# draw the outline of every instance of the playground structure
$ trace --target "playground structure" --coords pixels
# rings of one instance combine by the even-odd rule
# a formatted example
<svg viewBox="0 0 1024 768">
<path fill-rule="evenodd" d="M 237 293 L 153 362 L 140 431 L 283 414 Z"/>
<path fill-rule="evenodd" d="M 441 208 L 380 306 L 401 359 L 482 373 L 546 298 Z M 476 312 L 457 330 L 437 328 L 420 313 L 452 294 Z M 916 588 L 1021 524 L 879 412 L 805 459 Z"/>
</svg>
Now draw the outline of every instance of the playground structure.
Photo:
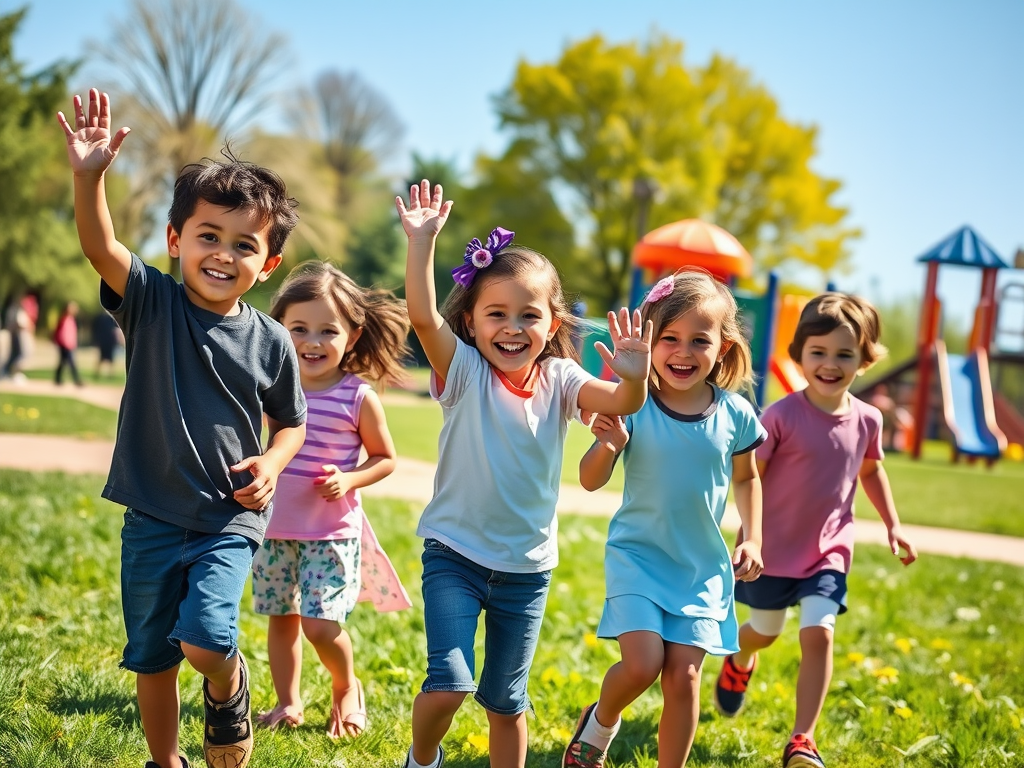
<svg viewBox="0 0 1024 768">
<path fill-rule="evenodd" d="M 638 307 L 646 292 L 658 279 L 683 267 L 700 267 L 731 287 L 737 302 L 750 343 L 755 379 L 752 399 L 760 406 L 764 406 L 769 375 L 774 376 L 787 394 L 807 386 L 798 368 L 789 357 L 787 349 L 806 299 L 795 296 L 780 296 L 777 275 L 770 273 L 764 293 L 758 294 L 736 288 L 737 279 L 749 277 L 753 271 L 753 260 L 744 247 L 727 231 L 702 220 L 687 219 L 663 226 L 646 234 L 635 246 L 632 255 L 633 273 L 629 301 L 630 308 Z M 604 320 L 584 320 L 582 355 L 584 367 L 592 373 L 606 379 L 613 375 L 593 348 L 593 342 L 600 340 L 610 344 Z"/>
<path fill-rule="evenodd" d="M 1000 347 L 999 342 L 1009 339 L 1024 340 L 1024 323 L 1016 329 L 1007 324 L 1008 310 L 1014 300 L 1024 305 L 1024 284 L 1010 283 L 997 292 L 997 272 L 1010 266 L 968 226 L 962 227 L 916 259 L 928 265 L 915 357 L 892 368 L 883 376 L 857 388 L 855 394 L 871 393 L 881 386 L 897 389 L 897 401 L 905 400 L 913 412 L 913 425 L 906 441 L 912 456 L 919 459 L 925 437 L 942 437 L 950 441 L 953 461 L 964 455 L 969 461 L 981 458 L 990 464 L 1000 458 L 1009 445 L 1024 445 L 1024 348 Z M 940 334 L 941 304 L 937 294 L 938 273 L 942 264 L 982 270 L 981 290 L 965 355 L 948 353 Z M 900 393 L 912 393 L 908 400 Z"/>
</svg>

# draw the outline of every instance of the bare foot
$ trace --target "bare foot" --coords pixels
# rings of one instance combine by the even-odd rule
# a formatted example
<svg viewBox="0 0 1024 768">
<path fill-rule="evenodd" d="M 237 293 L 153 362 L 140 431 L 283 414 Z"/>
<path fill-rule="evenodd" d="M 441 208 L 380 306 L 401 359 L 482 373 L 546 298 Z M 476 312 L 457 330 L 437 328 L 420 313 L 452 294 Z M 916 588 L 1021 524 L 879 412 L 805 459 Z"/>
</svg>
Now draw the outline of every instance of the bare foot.
<svg viewBox="0 0 1024 768">
<path fill-rule="evenodd" d="M 300 726 L 304 723 L 304 716 L 302 704 L 287 706 L 279 703 L 275 708 L 270 711 L 259 714 L 256 719 L 258 724 L 271 729 L 283 724 L 293 728 Z"/>
<path fill-rule="evenodd" d="M 332 708 L 327 727 L 327 735 L 333 739 L 358 736 L 366 729 L 367 719 L 365 701 L 362 683 L 357 679 L 355 686 L 332 690 Z"/>
</svg>

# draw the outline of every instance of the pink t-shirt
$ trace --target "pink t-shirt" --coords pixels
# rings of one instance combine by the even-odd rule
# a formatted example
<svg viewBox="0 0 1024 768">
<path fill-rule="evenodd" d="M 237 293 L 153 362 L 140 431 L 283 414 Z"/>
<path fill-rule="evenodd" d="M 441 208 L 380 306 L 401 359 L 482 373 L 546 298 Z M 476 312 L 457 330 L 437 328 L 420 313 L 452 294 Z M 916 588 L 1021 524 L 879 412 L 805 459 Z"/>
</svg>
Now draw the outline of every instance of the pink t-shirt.
<svg viewBox="0 0 1024 768">
<path fill-rule="evenodd" d="M 348 471 L 358 466 L 362 444 L 358 432 L 360 407 L 370 386 L 354 375 L 348 373 L 338 384 L 327 390 L 305 393 L 308 406 L 305 441 L 301 449 L 280 475 L 274 497 L 274 508 L 266 533 L 266 538 L 309 541 L 360 538 L 362 526 L 361 500 L 358 490 L 351 490 L 339 500 L 328 501 L 316 492 L 313 481 L 324 474 L 322 464 L 333 464 L 343 471 Z"/>
<path fill-rule="evenodd" d="M 763 553 L 765 575 L 795 578 L 805 578 L 825 569 L 849 573 L 853 551 L 853 503 L 860 469 L 864 459 L 882 459 L 881 414 L 877 408 L 851 396 L 851 411 L 841 415 L 826 414 L 810 403 L 802 391 L 791 394 L 770 406 L 760 419 L 768 434 L 767 440 L 757 449 L 756 459 L 769 463 L 762 478 L 763 500 Z"/>
</svg>

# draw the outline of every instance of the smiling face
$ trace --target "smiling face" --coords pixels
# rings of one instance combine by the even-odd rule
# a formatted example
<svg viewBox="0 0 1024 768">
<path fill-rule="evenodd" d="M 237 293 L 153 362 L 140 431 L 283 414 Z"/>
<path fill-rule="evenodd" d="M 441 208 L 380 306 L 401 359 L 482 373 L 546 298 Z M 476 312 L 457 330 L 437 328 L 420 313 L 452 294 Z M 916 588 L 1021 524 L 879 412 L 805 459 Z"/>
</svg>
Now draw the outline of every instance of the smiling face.
<svg viewBox="0 0 1024 768">
<path fill-rule="evenodd" d="M 560 325 L 560 321 L 553 317 L 547 288 L 540 279 L 493 279 L 482 286 L 472 311 L 466 314 L 466 323 L 477 348 L 490 365 L 504 374 L 514 386 L 523 387 L 531 374 L 534 364 Z"/>
<path fill-rule="evenodd" d="M 180 259 L 182 280 L 189 300 L 201 308 L 224 316 L 238 314 L 238 299 L 257 282 L 265 281 L 282 260 L 280 254 L 268 255 L 269 222 L 261 222 L 254 211 L 245 209 L 232 210 L 200 200 L 196 205 L 193 215 L 186 219 L 180 233 L 168 225 L 167 235 L 168 251 L 171 257 Z"/>
<path fill-rule="evenodd" d="M 662 327 L 652 350 L 652 366 L 658 378 L 659 399 L 667 406 L 684 413 L 690 413 L 708 399 L 709 393 L 704 383 L 714 367 L 726 353 L 722 340 L 720 320 L 699 308 L 687 312 Z"/>
<path fill-rule="evenodd" d="M 856 334 L 847 326 L 843 325 L 836 328 L 826 335 L 807 337 L 801 350 L 800 364 L 808 384 L 806 395 L 815 406 L 827 411 L 834 411 L 845 405 L 847 392 L 862 369 L 862 355 Z"/>
<path fill-rule="evenodd" d="M 346 353 L 350 351 L 362 333 L 362 328 L 352 328 L 346 320 L 338 315 L 332 305 L 325 298 L 289 305 L 281 318 L 281 322 L 290 334 L 298 356 L 301 384 L 304 390 L 317 391 L 329 388 L 339 382 L 346 374 L 339 366 Z"/>
</svg>

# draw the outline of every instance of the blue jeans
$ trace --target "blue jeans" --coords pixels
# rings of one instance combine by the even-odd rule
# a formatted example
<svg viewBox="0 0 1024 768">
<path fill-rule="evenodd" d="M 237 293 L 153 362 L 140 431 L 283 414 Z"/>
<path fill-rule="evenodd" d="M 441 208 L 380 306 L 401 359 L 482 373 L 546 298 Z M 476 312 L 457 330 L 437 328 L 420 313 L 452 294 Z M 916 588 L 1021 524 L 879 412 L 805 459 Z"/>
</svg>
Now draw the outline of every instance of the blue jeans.
<svg viewBox="0 0 1024 768">
<path fill-rule="evenodd" d="M 183 642 L 230 657 L 237 649 L 239 605 L 257 544 L 240 534 L 207 534 L 182 528 L 130 508 L 123 515 L 121 573 L 122 604 L 127 637 L 121 667 L 142 674 L 155 674 L 174 667 L 185 658 L 179 645 Z"/>
<path fill-rule="evenodd" d="M 428 658 L 427 677 L 422 686 L 423 692 L 446 691 L 475 692 L 475 699 L 486 709 L 500 715 L 516 715 L 530 708 L 527 685 L 549 589 L 551 572 L 513 573 L 494 571 L 476 564 L 435 539 L 425 539 L 423 557 L 423 592 Z M 481 611 L 485 612 L 485 655 L 479 686 L 475 684 L 474 640 Z"/>
</svg>

